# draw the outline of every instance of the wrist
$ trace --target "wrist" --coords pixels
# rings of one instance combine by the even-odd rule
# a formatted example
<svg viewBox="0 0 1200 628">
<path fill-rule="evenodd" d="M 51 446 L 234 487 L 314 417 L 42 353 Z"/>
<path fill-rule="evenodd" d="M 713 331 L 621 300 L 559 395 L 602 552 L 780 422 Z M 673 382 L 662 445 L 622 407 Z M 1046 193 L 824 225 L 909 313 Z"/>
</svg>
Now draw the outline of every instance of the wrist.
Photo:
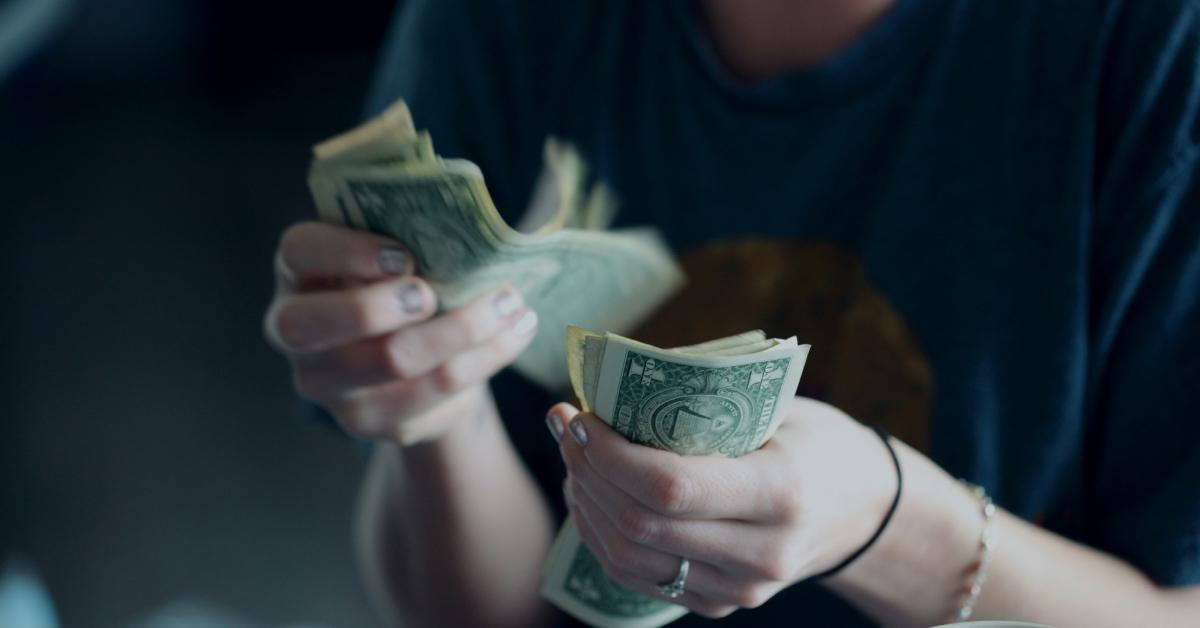
<svg viewBox="0 0 1200 628">
<path fill-rule="evenodd" d="M 903 496 L 891 523 L 874 546 L 839 574 L 824 581 L 826 585 L 875 617 L 888 618 L 889 623 L 927 625 L 942 623 L 947 613 L 956 608 L 964 571 L 976 557 L 979 540 L 979 510 L 977 501 L 953 478 L 919 453 L 893 440 L 905 474 Z"/>
<path fill-rule="evenodd" d="M 827 407 L 822 404 L 803 414 L 808 429 L 796 439 L 801 447 L 796 459 L 807 461 L 813 471 L 801 472 L 801 494 L 808 497 L 815 554 L 807 577 L 829 578 L 833 569 L 863 548 L 879 530 L 896 497 L 899 478 L 888 448 L 875 431 L 839 411 L 817 411 Z"/>
<path fill-rule="evenodd" d="M 854 517 L 850 520 L 858 525 L 851 526 L 858 534 L 850 534 L 852 541 L 848 548 L 842 548 L 840 555 L 845 556 L 833 565 L 810 577 L 817 580 L 833 577 L 844 570 L 872 548 L 879 540 L 887 529 L 897 510 L 903 494 L 903 471 L 891 437 L 883 428 L 877 426 L 869 429 L 874 439 L 886 452 L 893 471 L 891 475 L 892 481 L 888 482 L 884 477 L 880 477 L 878 484 L 889 488 L 879 491 L 874 499 L 867 500 L 862 515 Z M 874 521 L 879 521 L 873 526 L 869 525 Z"/>
</svg>

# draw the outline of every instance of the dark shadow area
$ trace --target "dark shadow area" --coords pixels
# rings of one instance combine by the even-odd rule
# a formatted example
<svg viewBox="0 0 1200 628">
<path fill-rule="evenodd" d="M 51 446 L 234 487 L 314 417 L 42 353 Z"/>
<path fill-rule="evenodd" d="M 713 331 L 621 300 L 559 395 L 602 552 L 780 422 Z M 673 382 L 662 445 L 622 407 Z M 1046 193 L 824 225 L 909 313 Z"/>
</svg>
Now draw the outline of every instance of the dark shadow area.
<svg viewBox="0 0 1200 628">
<path fill-rule="evenodd" d="M 0 470 L 4 477 L 0 514 L 0 550 L 26 555 L 40 571 L 66 626 L 121 626 L 176 598 L 208 601 L 261 623 L 319 622 L 334 626 L 365 626 L 375 622 L 354 566 L 350 533 L 352 506 L 365 457 L 357 445 L 308 417 L 292 393 L 285 365 L 262 341 L 259 322 L 271 291 L 271 254 L 282 227 L 314 214 L 304 181 L 311 143 L 355 124 L 392 4 L 386 0 L 344 3 L 112 0 L 76 3 L 55 35 L 0 85 L 0 191 L 4 222 L 0 242 L 3 266 L 0 371 L 6 408 L 0 435 Z"/>
</svg>

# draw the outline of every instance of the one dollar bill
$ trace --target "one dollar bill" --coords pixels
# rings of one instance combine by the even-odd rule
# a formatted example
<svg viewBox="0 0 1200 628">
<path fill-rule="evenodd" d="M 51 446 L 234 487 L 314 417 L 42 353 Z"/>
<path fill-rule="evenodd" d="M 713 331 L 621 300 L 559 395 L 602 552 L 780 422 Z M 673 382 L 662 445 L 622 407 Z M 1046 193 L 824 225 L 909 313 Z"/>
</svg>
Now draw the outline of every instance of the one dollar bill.
<svg viewBox="0 0 1200 628">
<path fill-rule="evenodd" d="M 741 456 L 761 447 L 776 431 L 788 401 L 794 396 L 810 348 L 791 339 L 769 339 L 761 332 L 749 332 L 692 346 L 664 350 L 610 333 L 600 334 L 577 327 L 569 327 L 566 340 L 569 378 L 583 409 L 592 412 L 632 442 L 687 455 Z M 557 538 L 546 563 L 541 594 L 563 610 L 588 624 L 605 628 L 657 628 L 686 614 L 686 608 L 628 590 L 611 581 L 581 539 L 572 519 L 568 518 Z"/>
<path fill-rule="evenodd" d="M 549 144 L 546 152 L 551 179 L 549 220 L 530 234 L 511 229 L 494 206 L 479 169 L 467 160 L 443 159 L 435 154 L 429 134 L 416 131 L 406 105 L 400 100 L 380 116 L 316 146 L 308 181 L 321 218 L 396 239 L 415 255 L 420 274 L 434 286 L 442 310 L 452 309 L 511 283 L 540 318 L 539 333 L 513 366 L 546 389 L 557 392 L 568 382 L 562 368 L 563 332 L 568 322 L 616 330 L 630 330 L 682 285 L 683 275 L 659 234 L 651 229 L 603 230 L 611 211 L 604 189 L 582 190 L 582 160 L 561 144 Z"/>
</svg>

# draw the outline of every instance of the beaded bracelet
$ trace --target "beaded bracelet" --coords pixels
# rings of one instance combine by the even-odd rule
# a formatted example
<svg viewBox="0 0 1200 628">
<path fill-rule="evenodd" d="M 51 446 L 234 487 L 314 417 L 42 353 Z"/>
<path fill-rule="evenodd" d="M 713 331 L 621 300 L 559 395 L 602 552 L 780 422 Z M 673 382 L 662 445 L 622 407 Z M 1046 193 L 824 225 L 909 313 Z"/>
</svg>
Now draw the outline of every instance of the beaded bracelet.
<svg viewBox="0 0 1200 628">
<path fill-rule="evenodd" d="M 967 583 L 960 594 L 957 611 L 950 615 L 947 622 L 962 622 L 971 618 L 986 578 L 986 569 L 995 545 L 995 538 L 991 528 L 991 522 L 996 510 L 994 503 L 983 487 L 960 480 L 978 501 L 983 519 L 983 525 L 980 536 L 978 559 L 969 567 Z"/>
</svg>

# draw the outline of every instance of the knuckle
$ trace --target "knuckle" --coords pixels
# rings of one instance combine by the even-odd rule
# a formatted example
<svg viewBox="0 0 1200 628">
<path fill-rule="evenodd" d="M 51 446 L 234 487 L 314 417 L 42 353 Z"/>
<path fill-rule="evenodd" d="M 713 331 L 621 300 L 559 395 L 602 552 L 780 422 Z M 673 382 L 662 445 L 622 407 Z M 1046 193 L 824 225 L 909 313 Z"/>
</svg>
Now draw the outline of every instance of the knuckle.
<svg viewBox="0 0 1200 628">
<path fill-rule="evenodd" d="M 431 374 L 435 388 L 442 394 L 451 394 L 469 385 L 465 369 L 460 360 L 452 359 L 436 367 Z"/>
<path fill-rule="evenodd" d="M 677 516 L 686 514 L 691 511 L 696 498 L 696 491 L 695 484 L 685 476 L 668 471 L 664 471 L 658 474 L 652 481 L 650 488 L 650 499 L 655 510 L 670 516 Z"/>
<path fill-rule="evenodd" d="M 621 538 L 610 538 L 605 545 L 607 555 L 612 565 L 619 571 L 626 571 L 632 573 L 636 572 L 637 565 L 638 553 L 633 544 Z"/>
<path fill-rule="evenodd" d="M 385 374 L 391 377 L 401 379 L 409 379 L 420 374 L 418 349 L 408 330 L 401 330 L 392 335 L 384 342 L 375 343 L 376 359 Z"/>
<path fill-rule="evenodd" d="M 800 521 L 803 516 L 803 509 L 801 505 L 794 495 L 779 495 L 773 501 L 773 508 L 779 521 L 785 524 L 792 524 Z"/>
<path fill-rule="evenodd" d="M 770 481 L 767 496 L 771 503 L 771 507 L 780 521 L 786 523 L 796 522 L 802 517 L 803 511 L 797 489 L 791 482 L 775 479 Z"/>
<path fill-rule="evenodd" d="M 652 516 L 642 508 L 631 504 L 620 509 L 616 518 L 616 525 L 623 535 L 633 541 L 642 544 L 653 544 L 659 540 L 659 527 Z"/>
</svg>

